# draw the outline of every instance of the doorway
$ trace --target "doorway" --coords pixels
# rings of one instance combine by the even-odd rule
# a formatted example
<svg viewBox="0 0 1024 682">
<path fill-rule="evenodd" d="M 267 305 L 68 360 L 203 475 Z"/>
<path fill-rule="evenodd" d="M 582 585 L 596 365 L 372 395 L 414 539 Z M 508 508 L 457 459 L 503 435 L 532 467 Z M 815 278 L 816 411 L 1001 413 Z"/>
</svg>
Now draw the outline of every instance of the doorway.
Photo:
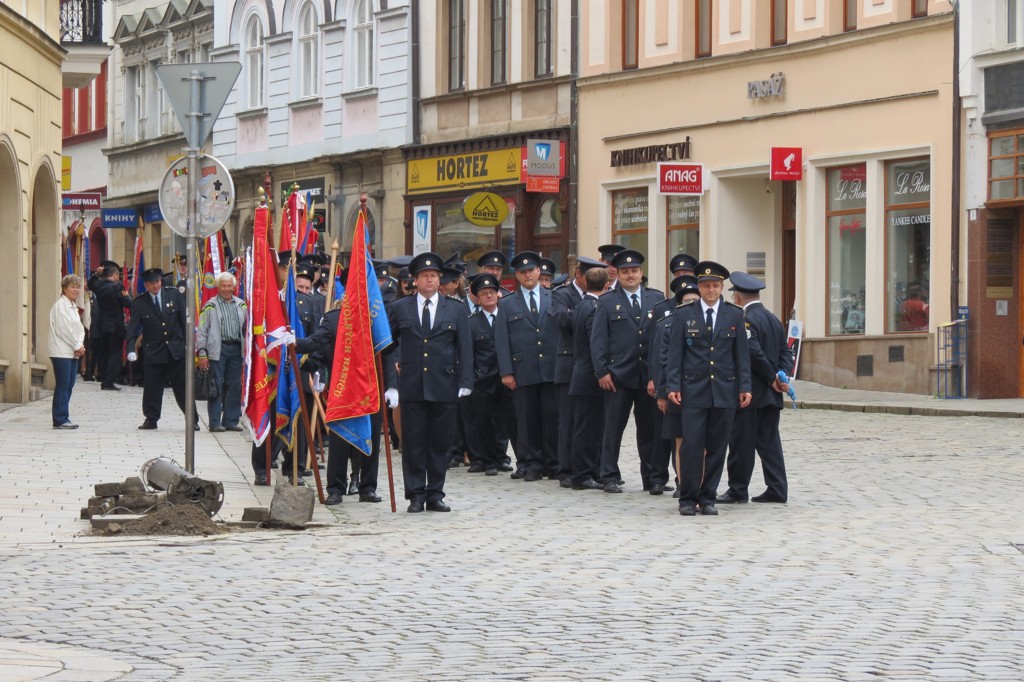
<svg viewBox="0 0 1024 682">
<path fill-rule="evenodd" d="M 796 231 L 797 183 L 793 181 L 781 181 L 782 188 L 781 197 L 782 202 L 781 213 L 782 249 L 781 268 L 781 280 L 782 306 L 779 311 L 784 323 L 795 316 L 796 270 Z"/>
</svg>

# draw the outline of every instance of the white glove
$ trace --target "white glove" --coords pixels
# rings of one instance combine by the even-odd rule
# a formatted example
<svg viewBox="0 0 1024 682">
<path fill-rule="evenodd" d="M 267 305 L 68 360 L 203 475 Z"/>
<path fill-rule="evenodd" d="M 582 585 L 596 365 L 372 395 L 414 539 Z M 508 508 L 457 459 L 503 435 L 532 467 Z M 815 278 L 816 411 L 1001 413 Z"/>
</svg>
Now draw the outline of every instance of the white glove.
<svg viewBox="0 0 1024 682">
<path fill-rule="evenodd" d="M 397 389 L 390 388 L 386 390 L 384 395 L 386 403 L 389 408 L 394 408 L 398 407 L 399 403 L 399 397 Z"/>
<path fill-rule="evenodd" d="M 313 373 L 313 388 L 314 392 L 318 394 L 323 392 L 325 388 L 325 384 L 321 380 L 319 372 L 318 371 Z"/>
<path fill-rule="evenodd" d="M 129 352 L 127 355 L 127 359 L 129 362 L 133 362 L 137 361 L 137 354 L 134 352 Z"/>
<path fill-rule="evenodd" d="M 458 392 L 458 397 L 460 398 L 469 396 L 472 392 L 472 390 L 467 388 L 460 388 Z"/>
<path fill-rule="evenodd" d="M 294 346 L 296 339 L 294 332 L 290 331 L 286 331 L 282 333 L 281 338 L 282 343 L 286 346 Z"/>
</svg>

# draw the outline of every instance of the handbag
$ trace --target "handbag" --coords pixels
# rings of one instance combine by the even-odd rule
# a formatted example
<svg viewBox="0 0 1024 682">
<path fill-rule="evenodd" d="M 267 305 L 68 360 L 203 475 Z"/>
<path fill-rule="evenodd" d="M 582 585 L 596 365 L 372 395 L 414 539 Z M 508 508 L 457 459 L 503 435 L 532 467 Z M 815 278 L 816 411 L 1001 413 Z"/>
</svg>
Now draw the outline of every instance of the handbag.
<svg viewBox="0 0 1024 682">
<path fill-rule="evenodd" d="M 194 399 L 200 401 L 208 401 L 217 399 L 221 394 L 215 374 L 212 369 L 201 369 L 197 367 L 195 370 L 194 381 Z"/>
</svg>

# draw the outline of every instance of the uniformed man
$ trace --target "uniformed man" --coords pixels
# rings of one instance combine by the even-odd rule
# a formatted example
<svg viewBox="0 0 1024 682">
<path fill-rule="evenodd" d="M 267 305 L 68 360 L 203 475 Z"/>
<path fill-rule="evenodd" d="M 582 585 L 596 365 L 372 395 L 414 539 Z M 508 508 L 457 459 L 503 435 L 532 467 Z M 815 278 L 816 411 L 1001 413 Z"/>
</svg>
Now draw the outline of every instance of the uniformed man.
<svg viewBox="0 0 1024 682">
<path fill-rule="evenodd" d="M 495 339 L 499 368 L 503 384 L 512 390 L 518 426 L 518 437 L 516 446 L 517 470 L 512 476 L 519 479 L 518 468 L 523 467 L 522 480 L 537 481 L 545 475 L 555 479 L 559 478 L 557 452 L 558 425 L 557 398 L 554 382 L 555 362 L 558 344 L 558 321 L 552 311 L 551 292 L 539 285 L 539 254 L 525 250 L 514 257 L 513 262 L 520 288 L 515 294 L 503 297 L 499 305 L 501 310 L 496 322 Z"/>
<path fill-rule="evenodd" d="M 681 450 L 680 515 L 695 516 L 698 504 L 703 515 L 717 515 L 716 497 L 736 410 L 747 406 L 751 399 L 750 361 L 742 309 L 722 300 L 723 281 L 729 277 L 729 271 L 718 263 L 704 260 L 696 265 L 701 300 L 677 308 L 671 328 L 666 373 L 669 400 L 682 407 L 682 423 L 683 441 Z"/>
<path fill-rule="evenodd" d="M 386 305 L 392 302 L 398 296 L 398 281 L 390 275 L 390 266 L 386 261 L 373 260 L 372 263 L 380 290 L 383 303 Z"/>
<path fill-rule="evenodd" d="M 742 503 L 747 501 L 748 489 L 753 471 L 755 450 L 761 461 L 763 474 L 767 489 L 763 494 L 750 498 L 755 502 L 785 503 L 788 498 L 788 487 L 779 428 L 780 414 L 784 406 L 783 394 L 789 386 L 779 381 L 777 373 L 782 370 L 788 377 L 792 373 L 793 357 L 787 345 L 787 335 L 781 321 L 760 302 L 760 291 L 766 287 L 763 281 L 744 272 L 734 272 L 731 279 L 734 303 L 744 309 L 751 365 L 752 399 L 749 406 L 737 412 L 730 443 L 727 465 L 729 486 L 727 491 L 718 497 L 718 503 Z"/>
<path fill-rule="evenodd" d="M 132 306 L 132 300 L 121 282 L 121 270 L 115 261 L 104 260 L 88 281 L 88 287 L 95 297 L 100 333 L 98 372 L 100 377 L 102 390 L 115 391 L 121 390 L 114 384 L 121 372 L 122 346 L 125 339 L 124 311 Z M 130 345 L 128 350 L 135 350 Z"/>
<path fill-rule="evenodd" d="M 614 289 L 616 286 L 617 272 L 612 263 L 613 257 L 627 247 L 620 244 L 606 244 L 598 247 L 600 255 L 600 260 L 608 266 L 607 271 L 609 275 L 609 284 L 608 289 Z"/>
<path fill-rule="evenodd" d="M 551 259 L 545 258 L 541 258 L 539 263 L 540 273 L 539 280 L 541 285 L 549 290 L 553 288 L 553 279 L 557 272 L 557 265 Z"/>
<path fill-rule="evenodd" d="M 671 259 L 669 265 L 669 270 L 673 277 L 678 277 L 684 275 L 693 276 L 697 261 L 693 256 L 685 253 L 680 253 L 674 255 Z"/>
<path fill-rule="evenodd" d="M 481 273 L 472 278 L 471 291 L 477 298 L 480 307 L 469 319 L 473 339 L 474 361 L 474 391 L 469 403 L 473 409 L 479 442 L 477 451 L 480 466 L 487 476 L 496 476 L 500 470 L 509 469 L 504 461 L 507 441 L 502 439 L 503 416 L 514 410 L 512 393 L 501 381 L 495 347 L 495 320 L 499 314 L 498 297 L 500 281 L 491 274 Z"/>
<path fill-rule="evenodd" d="M 156 429 L 161 416 L 163 391 L 169 379 L 178 406 L 185 414 L 185 371 L 192 371 L 191 361 L 186 362 L 185 351 L 185 333 L 191 333 L 191 326 L 186 318 L 186 307 L 183 295 L 177 288 L 163 288 L 162 272 L 158 267 L 143 271 L 142 276 L 146 291 L 135 298 L 131 306 L 131 316 L 128 325 L 128 360 L 133 363 L 137 358 L 134 348 L 136 341 L 141 334 L 145 370 L 144 374 L 143 411 L 145 419 L 138 429 L 147 430 Z M 199 430 L 198 416 L 195 420 L 195 430 Z"/>
<path fill-rule="evenodd" d="M 621 493 L 621 474 L 618 463 L 622 437 L 632 409 L 634 414 L 641 480 L 644 490 L 656 495 L 662 494 L 667 481 L 667 455 L 656 448 L 655 422 L 657 411 L 655 400 L 648 393 L 647 345 L 653 323 L 653 308 L 665 298 L 661 291 L 641 287 L 643 254 L 631 249 L 625 249 L 613 256 L 612 265 L 617 270 L 618 287 L 601 297 L 595 315 L 591 337 L 591 351 L 596 375 L 600 386 L 605 391 L 604 436 L 601 453 L 600 481 L 607 493 Z"/>
<path fill-rule="evenodd" d="M 598 306 L 598 298 L 604 293 L 609 281 L 607 270 L 599 261 L 597 266 L 587 268 L 583 276 L 586 291 L 580 302 L 572 311 L 573 368 L 568 393 L 574 404 L 572 409 L 573 429 L 570 445 L 570 483 L 573 490 L 601 490 L 604 486 L 599 482 L 600 454 L 604 431 L 604 393 L 595 376 L 590 343 L 594 314 Z"/>
<path fill-rule="evenodd" d="M 571 487 L 571 450 L 574 425 L 573 412 L 576 401 L 570 397 L 569 388 L 573 373 L 574 357 L 573 326 L 573 309 L 582 301 L 586 291 L 585 272 L 589 269 L 596 267 L 604 268 L 604 263 L 582 256 L 577 259 L 577 263 L 572 281 L 552 290 L 552 314 L 557 318 L 559 327 L 559 337 L 554 380 L 558 397 L 559 423 L 558 443 L 557 448 L 559 468 L 559 479 L 561 487 Z"/>
<path fill-rule="evenodd" d="M 302 336 L 312 336 L 318 322 L 323 316 L 323 302 L 312 295 L 313 283 L 316 276 L 316 266 L 307 262 L 297 262 L 295 268 L 296 305 L 302 328 Z M 281 469 L 281 478 L 291 480 L 293 467 L 297 469 L 298 476 L 306 476 L 312 473 L 306 466 L 309 451 L 306 430 L 299 425 L 292 435 L 293 439 L 293 446 L 291 450 L 283 449 L 284 463 Z M 305 405 L 313 407 L 312 372 L 302 369 L 298 378 L 298 388 L 304 392 Z M 287 355 L 282 355 L 282 362 L 287 360 Z M 312 462 L 312 466 L 317 466 L 317 462 Z"/>
<path fill-rule="evenodd" d="M 473 349 L 466 308 L 461 302 L 438 294 L 442 264 L 440 256 L 427 252 L 413 258 L 409 267 L 415 278 L 417 294 L 399 299 L 392 303 L 389 317 L 394 344 L 385 363 L 388 390 L 386 396 L 389 405 L 396 408 L 400 396 L 402 405 L 403 469 L 406 498 L 410 500 L 408 513 L 425 511 L 448 512 L 451 508 L 444 503 L 444 488 L 451 437 L 455 427 L 456 400 L 471 393 L 473 381 Z"/>
<path fill-rule="evenodd" d="M 479 272 L 492 275 L 500 283 L 504 274 L 507 263 L 507 259 L 503 253 L 495 250 L 484 253 L 476 261 Z M 499 290 L 499 298 L 514 293 L 502 287 Z"/>
</svg>

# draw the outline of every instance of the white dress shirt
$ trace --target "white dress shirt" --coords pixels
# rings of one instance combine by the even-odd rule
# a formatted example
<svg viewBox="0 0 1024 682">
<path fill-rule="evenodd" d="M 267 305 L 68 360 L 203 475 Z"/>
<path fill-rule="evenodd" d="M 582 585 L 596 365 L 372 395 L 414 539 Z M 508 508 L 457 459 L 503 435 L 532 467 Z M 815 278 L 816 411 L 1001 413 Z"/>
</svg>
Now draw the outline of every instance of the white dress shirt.
<svg viewBox="0 0 1024 682">
<path fill-rule="evenodd" d="M 429 311 L 430 327 L 433 328 L 436 315 L 437 306 L 439 299 L 439 295 L 436 291 L 433 296 L 428 299 L 422 296 L 421 294 L 417 293 L 417 314 L 418 320 L 422 320 L 424 306 L 427 300 L 430 301 Z"/>
<path fill-rule="evenodd" d="M 721 298 L 716 302 L 715 306 L 708 306 L 704 300 L 700 299 L 702 311 L 702 318 L 706 321 L 707 314 L 707 310 L 712 310 L 712 330 L 714 330 L 716 324 L 720 305 L 721 305 Z"/>
</svg>

